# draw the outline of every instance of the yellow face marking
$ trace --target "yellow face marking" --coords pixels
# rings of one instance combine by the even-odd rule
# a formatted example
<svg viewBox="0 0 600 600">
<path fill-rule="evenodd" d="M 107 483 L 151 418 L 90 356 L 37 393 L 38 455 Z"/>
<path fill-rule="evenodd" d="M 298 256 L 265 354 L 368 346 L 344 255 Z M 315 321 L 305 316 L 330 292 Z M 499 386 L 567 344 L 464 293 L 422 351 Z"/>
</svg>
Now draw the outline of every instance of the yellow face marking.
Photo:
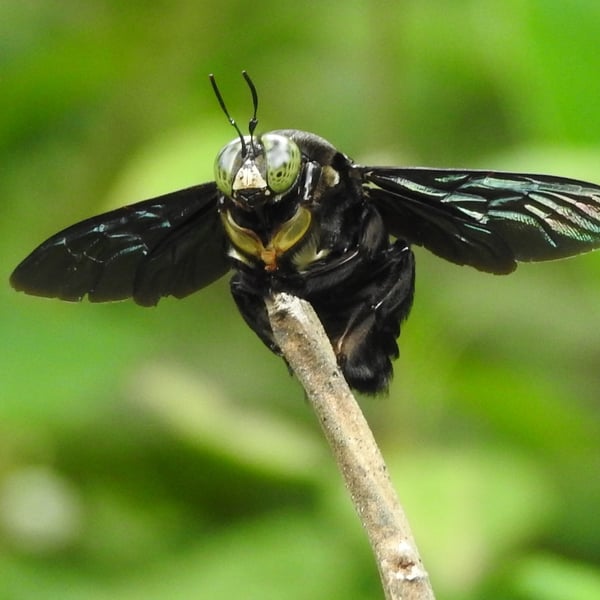
<svg viewBox="0 0 600 600">
<path fill-rule="evenodd" d="M 256 165 L 253 161 L 246 161 L 238 171 L 234 179 L 232 186 L 233 193 L 239 190 L 258 189 L 267 190 L 267 184 Z"/>
</svg>

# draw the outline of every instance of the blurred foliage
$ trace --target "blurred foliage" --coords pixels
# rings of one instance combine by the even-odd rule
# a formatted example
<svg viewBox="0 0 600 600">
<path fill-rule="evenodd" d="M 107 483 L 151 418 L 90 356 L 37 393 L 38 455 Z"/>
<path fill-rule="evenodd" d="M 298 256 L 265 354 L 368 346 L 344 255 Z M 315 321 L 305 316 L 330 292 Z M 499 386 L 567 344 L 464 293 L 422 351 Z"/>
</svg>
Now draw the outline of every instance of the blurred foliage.
<svg viewBox="0 0 600 600">
<path fill-rule="evenodd" d="M 215 152 L 233 136 L 205 77 L 215 71 L 232 113 L 244 124 L 251 102 L 239 70 L 248 69 L 259 88 L 261 129 L 292 127 L 318 132 L 360 162 L 478 167 L 550 172 L 600 182 L 600 6 L 596 0 L 441 1 L 280 3 L 93 0 L 85 3 L 6 0 L 0 6 L 0 236 L 3 282 L 20 259 L 46 236 L 75 221 L 108 208 L 210 179 Z M 209 598 L 364 599 L 381 597 L 376 571 L 365 540 L 300 387 L 240 320 L 223 281 L 182 301 L 167 299 L 150 311 L 126 302 L 108 305 L 72 304 L 27 297 L 0 285 L 0 597 L 4 600 Z M 440 599 L 590 600 L 600 597 L 600 256 L 593 254 L 560 263 L 522 266 L 511 278 L 494 277 L 453 266 L 418 250 L 417 304 L 402 334 L 402 353 L 389 396 L 361 402 L 381 443 Z"/>
</svg>

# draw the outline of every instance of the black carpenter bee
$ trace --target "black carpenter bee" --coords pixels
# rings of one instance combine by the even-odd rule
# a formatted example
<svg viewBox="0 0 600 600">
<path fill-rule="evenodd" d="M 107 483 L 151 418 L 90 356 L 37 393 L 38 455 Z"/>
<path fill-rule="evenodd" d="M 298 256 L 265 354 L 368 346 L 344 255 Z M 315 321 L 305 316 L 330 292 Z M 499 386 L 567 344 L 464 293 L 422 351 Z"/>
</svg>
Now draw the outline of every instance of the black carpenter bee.
<svg viewBox="0 0 600 600">
<path fill-rule="evenodd" d="M 230 116 L 212 75 L 210 80 L 221 107 L 239 136 L 218 153 L 215 164 L 215 180 L 91 217 L 48 238 L 16 268 L 10 280 L 14 288 L 32 294 L 79 302 L 86 294 L 93 303 L 131 298 L 142 306 L 154 306 L 162 296 L 184 297 L 220 278 L 232 268 L 231 292 L 244 319 L 271 350 L 277 354 L 263 299 L 273 291 L 284 291 L 309 300 L 319 315 L 348 383 L 359 391 L 373 393 L 385 390 L 392 374 L 391 359 L 397 357 L 400 325 L 410 312 L 414 289 L 414 257 L 409 244 L 421 245 L 446 260 L 496 274 L 511 273 L 518 262 L 558 259 L 600 247 L 600 185 L 551 176 L 488 171 L 359 166 L 320 136 L 297 130 L 278 130 L 256 135 L 258 101 L 254 83 L 242 72 L 252 94 L 254 113 L 249 125 L 249 135 L 244 136 Z"/>
</svg>

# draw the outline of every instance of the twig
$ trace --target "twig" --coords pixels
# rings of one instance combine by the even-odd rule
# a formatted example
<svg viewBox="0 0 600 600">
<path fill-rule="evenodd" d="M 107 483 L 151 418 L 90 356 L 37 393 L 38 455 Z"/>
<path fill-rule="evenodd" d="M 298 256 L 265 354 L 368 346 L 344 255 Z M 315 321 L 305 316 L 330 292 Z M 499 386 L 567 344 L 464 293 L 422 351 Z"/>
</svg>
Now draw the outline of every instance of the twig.
<svg viewBox="0 0 600 600">
<path fill-rule="evenodd" d="M 406 517 L 393 488 L 383 459 L 367 423 L 338 366 L 330 343 L 317 316 L 308 302 L 284 293 L 277 293 L 267 300 L 267 308 L 275 339 L 286 359 L 303 386 L 315 411 L 334 454 L 357 513 L 366 531 L 374 553 L 387 600 L 434 600 L 428 576 L 420 557 Z"/>
</svg>

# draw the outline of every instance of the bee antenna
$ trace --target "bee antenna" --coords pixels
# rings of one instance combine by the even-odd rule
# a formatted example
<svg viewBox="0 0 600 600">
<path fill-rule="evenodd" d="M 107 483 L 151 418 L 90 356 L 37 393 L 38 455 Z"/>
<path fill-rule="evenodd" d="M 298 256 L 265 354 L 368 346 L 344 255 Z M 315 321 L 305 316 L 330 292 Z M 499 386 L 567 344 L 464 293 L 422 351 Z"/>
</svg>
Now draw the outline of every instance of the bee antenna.
<svg viewBox="0 0 600 600">
<path fill-rule="evenodd" d="M 210 81 L 220 106 L 230 123 L 236 131 L 240 139 L 242 148 L 242 156 L 247 156 L 247 149 L 244 137 L 236 122 L 230 115 L 227 109 L 224 101 L 220 91 L 217 85 L 214 75 L 211 73 L 209 76 Z M 253 98 L 255 97 L 256 92 L 254 91 Z M 255 104 L 255 114 L 256 112 L 256 102 Z M 252 84 L 251 89 L 255 88 Z M 251 131 L 251 136 L 252 134 L 253 128 Z"/>
<path fill-rule="evenodd" d="M 258 97 L 256 88 L 253 82 L 247 72 L 243 69 L 242 74 L 250 90 L 252 98 L 253 108 L 253 115 L 249 122 L 249 132 L 251 140 L 251 145 L 254 150 L 254 139 L 253 135 L 258 123 L 257 115 L 258 105 Z"/>
</svg>

